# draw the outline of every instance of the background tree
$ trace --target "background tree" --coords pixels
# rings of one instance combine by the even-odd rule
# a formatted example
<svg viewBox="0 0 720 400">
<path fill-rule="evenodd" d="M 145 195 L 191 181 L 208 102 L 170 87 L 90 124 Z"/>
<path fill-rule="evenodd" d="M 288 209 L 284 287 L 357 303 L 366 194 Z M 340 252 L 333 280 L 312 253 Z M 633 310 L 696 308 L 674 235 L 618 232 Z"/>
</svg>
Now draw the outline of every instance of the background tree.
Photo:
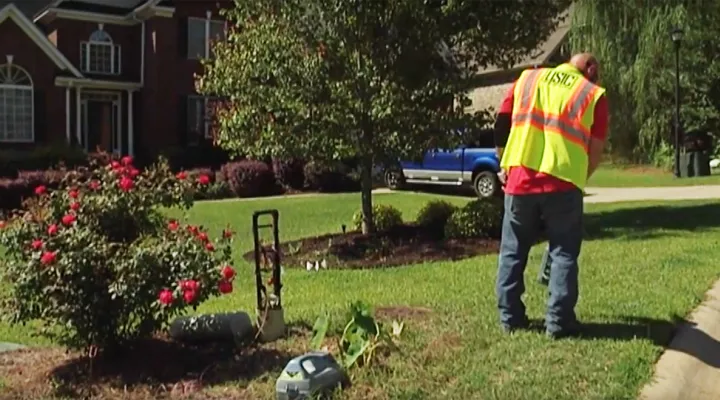
<svg viewBox="0 0 720 400">
<path fill-rule="evenodd" d="M 594 52 L 602 62 L 601 83 L 607 88 L 612 115 L 610 134 L 611 151 L 616 156 L 633 161 L 650 162 L 667 167 L 672 166 L 675 75 L 675 51 L 669 33 L 675 25 L 686 31 L 681 50 L 681 88 L 682 120 L 685 131 L 702 128 L 718 134 L 720 126 L 720 60 L 717 56 L 720 52 L 720 2 L 709 0 L 626 1 L 622 0 L 577 0 L 573 12 L 571 42 L 574 51 L 589 50 Z"/>
<path fill-rule="evenodd" d="M 292 157 L 321 160 L 337 160 L 351 157 L 359 159 L 362 192 L 363 232 L 372 232 L 372 169 L 374 165 L 391 163 L 400 158 L 417 158 L 430 147 L 452 146 L 460 137 L 447 133 L 483 124 L 483 114 L 467 115 L 462 111 L 469 101 L 465 95 L 474 71 L 481 66 L 509 64 L 533 50 L 556 26 L 557 18 L 567 1 L 540 0 L 527 7 L 525 2 L 485 0 L 466 1 L 372 0 L 244 0 L 225 13 L 233 25 L 227 41 L 214 45 L 214 59 L 206 61 L 204 74 L 197 81 L 198 92 L 227 99 L 216 108 L 216 142 L 236 155 Z"/>
</svg>

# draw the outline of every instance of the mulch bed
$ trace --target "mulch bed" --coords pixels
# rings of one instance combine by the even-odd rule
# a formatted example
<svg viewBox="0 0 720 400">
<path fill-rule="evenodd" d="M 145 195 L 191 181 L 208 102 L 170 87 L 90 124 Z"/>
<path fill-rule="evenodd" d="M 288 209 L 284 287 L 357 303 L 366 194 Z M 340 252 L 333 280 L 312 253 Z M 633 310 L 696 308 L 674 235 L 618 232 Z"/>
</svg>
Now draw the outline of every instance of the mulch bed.
<svg viewBox="0 0 720 400">
<path fill-rule="evenodd" d="M 59 348 L 30 348 L 0 354 L 0 375 L 4 386 L 0 388 L 0 399 L 40 399 L 56 397 L 73 398 L 113 399 L 117 398 L 138 399 L 174 398 L 178 397 L 211 398 L 202 388 L 231 382 L 252 380 L 267 373 L 278 374 L 290 359 L 307 351 L 311 329 L 306 326 L 289 326 L 288 335 L 296 340 L 280 341 L 267 344 L 256 344 L 243 348 L 231 343 L 217 343 L 194 346 L 182 344 L 159 336 L 153 339 L 142 341 L 127 349 L 119 356 L 112 357 L 99 354 L 91 360 L 79 353 L 68 353 Z M 256 398 L 239 387 L 232 387 L 221 398 Z"/>
<path fill-rule="evenodd" d="M 444 239 L 438 233 L 413 225 L 404 225 L 390 231 L 371 235 L 364 235 L 359 232 L 338 233 L 306 238 L 281 244 L 281 262 L 285 268 L 306 268 L 307 263 L 326 261 L 327 268 L 362 269 L 395 267 L 420 263 L 463 259 L 485 254 L 497 253 L 499 246 L 499 239 Z M 250 251 L 242 256 L 248 261 L 254 264 L 254 252 Z M 264 262 L 264 267 L 269 267 L 269 262 Z"/>
</svg>

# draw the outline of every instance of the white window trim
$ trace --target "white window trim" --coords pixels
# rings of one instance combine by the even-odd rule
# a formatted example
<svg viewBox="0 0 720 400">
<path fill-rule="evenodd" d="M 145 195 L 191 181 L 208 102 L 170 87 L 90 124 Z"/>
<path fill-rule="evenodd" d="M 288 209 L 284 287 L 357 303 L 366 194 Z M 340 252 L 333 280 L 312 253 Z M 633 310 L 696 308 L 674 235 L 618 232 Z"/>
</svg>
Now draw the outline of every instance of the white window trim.
<svg viewBox="0 0 720 400">
<path fill-rule="evenodd" d="M 34 86 L 34 81 L 28 71 L 21 67 L 15 64 L 9 63 L 11 67 L 21 70 L 27 77 L 29 81 L 29 86 L 25 85 L 0 84 L 0 89 L 26 90 L 30 92 L 31 106 L 31 122 L 30 137 L 26 139 L 7 139 L 0 136 L 0 143 L 35 143 L 35 109 Z M 0 66 L 0 68 L 8 66 L 5 64 Z"/>
<path fill-rule="evenodd" d="M 114 154 L 122 154 L 123 130 L 122 117 L 123 113 L 122 100 L 122 93 L 99 90 L 95 91 L 91 90 L 86 90 L 81 92 L 81 122 L 82 142 L 81 144 L 86 151 L 92 151 L 89 147 L 88 102 L 97 101 L 111 103 L 111 118 L 113 131 L 111 141 L 112 149 L 106 149 Z M 114 112 L 117 112 L 117 119 L 114 118 Z"/>
<path fill-rule="evenodd" d="M 206 17 L 207 18 L 192 17 L 188 17 L 188 22 L 192 20 L 195 21 L 200 21 L 204 22 L 204 27 L 203 50 L 204 56 L 201 58 L 209 59 L 211 54 L 210 44 L 211 24 L 214 23 L 219 23 L 226 24 L 225 20 L 212 19 L 212 13 L 208 11 Z M 193 54 L 190 54 L 189 49 L 189 44 L 188 42 L 187 57 L 190 60 L 199 60 L 202 59 L 197 57 Z M 189 22 L 188 27 L 187 38 L 189 43 L 190 38 L 189 29 Z"/>
<path fill-rule="evenodd" d="M 120 45 L 116 44 L 108 34 L 110 40 L 109 42 L 97 41 L 81 41 L 80 45 L 81 61 L 81 70 L 84 72 L 94 74 L 111 76 L 120 75 L 122 70 L 122 49 Z M 110 48 L 110 72 L 106 71 L 101 71 L 91 70 L 91 46 L 106 46 Z M 85 53 L 85 62 L 82 64 L 82 53 Z M 115 59 L 117 55 L 117 64 Z"/>
</svg>

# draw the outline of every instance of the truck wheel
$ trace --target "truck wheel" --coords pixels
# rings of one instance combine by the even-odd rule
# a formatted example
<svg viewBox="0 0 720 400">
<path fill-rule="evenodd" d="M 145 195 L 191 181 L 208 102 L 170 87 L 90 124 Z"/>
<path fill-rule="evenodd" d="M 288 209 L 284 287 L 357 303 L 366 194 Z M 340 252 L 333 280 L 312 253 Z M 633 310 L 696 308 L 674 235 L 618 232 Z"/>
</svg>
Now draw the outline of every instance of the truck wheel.
<svg viewBox="0 0 720 400">
<path fill-rule="evenodd" d="M 385 171 L 384 176 L 384 180 L 387 188 L 393 190 L 401 190 L 404 185 L 404 178 L 403 174 L 401 170 L 397 168 L 390 168 Z"/>
<path fill-rule="evenodd" d="M 500 183 L 497 177 L 493 172 L 487 171 L 482 171 L 477 173 L 473 180 L 473 187 L 476 193 L 479 198 L 486 198 L 493 197 L 500 189 Z"/>
</svg>

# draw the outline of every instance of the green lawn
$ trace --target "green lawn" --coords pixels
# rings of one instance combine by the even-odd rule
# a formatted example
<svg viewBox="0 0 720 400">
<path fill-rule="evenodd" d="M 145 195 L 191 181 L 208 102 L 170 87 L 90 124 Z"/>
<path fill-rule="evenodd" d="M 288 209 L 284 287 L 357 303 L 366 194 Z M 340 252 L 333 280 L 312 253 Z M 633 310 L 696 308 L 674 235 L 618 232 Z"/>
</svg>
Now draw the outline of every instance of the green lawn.
<svg viewBox="0 0 720 400">
<path fill-rule="evenodd" d="M 587 186 L 592 187 L 652 187 L 675 186 L 708 185 L 713 185 L 720 184 L 720 173 L 715 172 L 713 175 L 705 177 L 685 178 L 676 178 L 671 172 L 647 166 L 627 166 L 607 164 L 602 164 L 590 179 Z"/>
<path fill-rule="evenodd" d="M 589 325 L 589 337 L 552 342 L 540 332 L 524 332 L 508 337 L 498 329 L 494 290 L 497 256 L 483 256 L 459 262 L 447 262 L 384 270 L 306 272 L 286 267 L 284 305 L 287 321 L 312 321 L 325 309 L 339 316 L 351 301 L 364 300 L 376 306 L 410 305 L 433 309 L 430 319 L 408 319 L 401 353 L 392 354 L 387 367 L 358 372 L 345 398 L 358 399 L 573 399 L 632 399 L 651 375 L 652 365 L 669 338 L 673 315 L 684 315 L 695 306 L 717 276 L 717 261 L 720 256 L 720 213 L 717 205 L 707 202 L 588 205 L 587 230 L 592 239 L 585 242 L 581 262 L 581 297 L 577 311 L 580 318 Z M 207 202 L 198 204 L 190 213 L 190 220 L 220 231 L 229 221 L 238 233 L 237 255 L 251 248 L 251 213 L 257 209 L 278 208 L 283 240 L 340 230 L 359 205 L 359 194 L 347 194 L 319 197 L 246 201 Z M 208 302 L 200 312 L 251 309 L 254 302 L 251 265 L 241 264 L 242 281 L 233 295 Z M 541 246 L 534 248 L 528 267 L 525 299 L 531 319 L 543 319 L 546 290 L 534 282 L 540 260 Z M 413 219 L 422 204 L 437 195 L 398 193 L 375 195 L 376 201 L 400 207 L 406 219 Z M 230 382 L 225 385 L 249 385 L 255 399 L 271 398 L 277 369 L 249 382 Z M 29 336 L 30 328 L 0 326 L 0 338 L 33 345 L 44 342 Z M 454 196 L 446 199 L 459 204 L 468 201 Z"/>
</svg>

